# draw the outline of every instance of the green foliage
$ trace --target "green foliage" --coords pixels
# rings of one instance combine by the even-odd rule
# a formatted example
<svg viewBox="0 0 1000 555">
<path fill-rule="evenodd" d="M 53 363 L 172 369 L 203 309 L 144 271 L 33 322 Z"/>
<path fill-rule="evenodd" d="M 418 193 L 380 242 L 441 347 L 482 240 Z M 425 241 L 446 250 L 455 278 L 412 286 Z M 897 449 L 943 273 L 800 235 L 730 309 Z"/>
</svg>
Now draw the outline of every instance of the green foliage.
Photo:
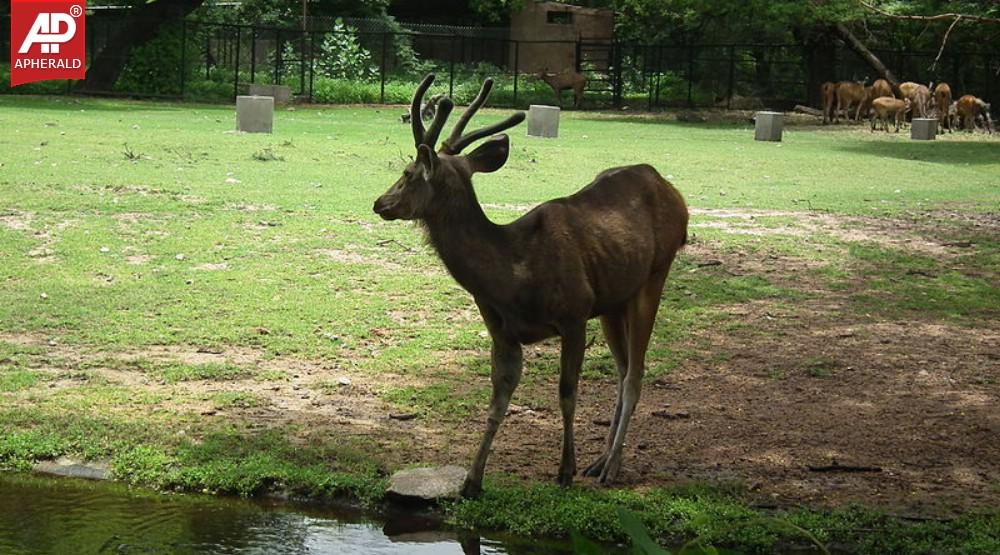
<svg viewBox="0 0 1000 555">
<path fill-rule="evenodd" d="M 360 45 L 357 36 L 357 30 L 344 24 L 339 18 L 330 33 L 325 34 L 318 48 L 318 55 L 316 65 L 318 74 L 331 79 L 344 79 L 353 81 L 370 82 L 378 78 L 379 72 L 370 52 Z"/>
<path fill-rule="evenodd" d="M 46 433 L 41 431 L 15 429 L 4 426 L 0 421 L 0 468 L 8 468 L 20 471 L 28 470 L 35 461 L 43 459 L 54 458 L 64 451 L 64 442 L 55 434 Z"/>
<path fill-rule="evenodd" d="M 154 39 L 145 44 L 132 49 L 128 58 L 128 62 L 115 85 L 115 90 L 126 92 L 162 95 L 181 95 L 181 71 L 185 72 L 185 78 L 190 79 L 196 70 L 197 62 L 193 57 L 184 58 L 184 45 L 181 23 L 164 24 Z M 187 64 L 182 67 L 182 60 Z"/>
</svg>

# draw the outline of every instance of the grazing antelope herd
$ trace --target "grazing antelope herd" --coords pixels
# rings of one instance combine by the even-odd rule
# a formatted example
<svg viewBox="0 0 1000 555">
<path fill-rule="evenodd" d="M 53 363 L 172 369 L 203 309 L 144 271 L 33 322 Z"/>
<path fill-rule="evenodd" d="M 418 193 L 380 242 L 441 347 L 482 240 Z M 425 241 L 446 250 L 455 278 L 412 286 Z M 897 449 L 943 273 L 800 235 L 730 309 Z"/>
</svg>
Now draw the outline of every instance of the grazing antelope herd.
<svg viewBox="0 0 1000 555">
<path fill-rule="evenodd" d="M 866 87 L 863 82 L 847 81 L 822 83 L 820 90 L 823 107 L 823 123 L 838 123 L 841 113 L 849 120 L 861 121 L 861 117 L 869 117 L 872 132 L 880 127 L 888 132 L 890 122 L 894 122 L 897 133 L 908 112 L 914 117 L 937 119 L 941 130 L 963 129 L 971 132 L 980 129 L 988 133 L 993 133 L 993 123 L 990 112 L 991 104 L 973 95 L 965 95 L 954 101 L 951 88 L 947 83 L 925 85 L 913 82 L 900 83 L 896 94 L 887 80 L 881 79 Z M 851 112 L 854 107 L 853 119 Z"/>
</svg>

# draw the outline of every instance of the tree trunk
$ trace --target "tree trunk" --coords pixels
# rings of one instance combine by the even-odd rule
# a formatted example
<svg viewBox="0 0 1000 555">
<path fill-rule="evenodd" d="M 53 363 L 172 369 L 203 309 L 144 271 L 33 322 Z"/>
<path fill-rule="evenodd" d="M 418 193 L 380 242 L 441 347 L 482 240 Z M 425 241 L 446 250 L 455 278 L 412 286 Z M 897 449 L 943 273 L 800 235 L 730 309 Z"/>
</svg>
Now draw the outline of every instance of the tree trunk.
<svg viewBox="0 0 1000 555">
<path fill-rule="evenodd" d="M 894 89 L 898 89 L 899 81 L 885 65 L 842 23 L 837 23 L 834 27 L 838 34 L 852 50 L 853 50 L 883 78 L 889 82 Z"/>
<path fill-rule="evenodd" d="M 76 90 L 86 92 L 97 92 L 110 91 L 121 74 L 128 60 L 129 53 L 133 48 L 147 43 L 156 37 L 162 25 L 179 21 L 203 4 L 205 0 L 159 0 L 148 3 L 137 3 L 115 29 L 104 46 L 92 61 L 86 75 L 86 79 L 77 83 Z"/>
<path fill-rule="evenodd" d="M 806 64 L 807 86 L 806 103 L 812 106 L 822 106 L 822 97 L 820 89 L 823 82 L 837 82 L 836 67 L 836 49 L 834 43 L 835 38 L 832 34 L 830 28 L 825 26 L 819 26 L 802 30 L 796 29 L 794 33 L 803 50 L 803 58 Z"/>
</svg>

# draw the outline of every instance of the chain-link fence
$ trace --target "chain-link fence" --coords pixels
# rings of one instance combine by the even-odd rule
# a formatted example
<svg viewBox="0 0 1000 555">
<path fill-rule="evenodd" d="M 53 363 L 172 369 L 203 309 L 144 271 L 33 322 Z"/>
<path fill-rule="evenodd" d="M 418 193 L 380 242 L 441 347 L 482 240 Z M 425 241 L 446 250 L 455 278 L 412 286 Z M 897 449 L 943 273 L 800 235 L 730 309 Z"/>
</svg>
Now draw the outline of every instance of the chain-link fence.
<svg viewBox="0 0 1000 555">
<path fill-rule="evenodd" d="M 732 109 L 788 109 L 816 98 L 819 69 L 811 67 L 802 46 L 782 44 L 645 44 L 614 41 L 510 41 L 506 29 L 391 24 L 378 20 L 313 20 L 307 29 L 186 20 L 162 27 L 155 40 L 131 52 L 126 65 L 110 93 L 223 102 L 246 92 L 251 83 L 287 85 L 302 100 L 321 103 L 407 103 L 416 83 L 428 72 L 438 73 L 438 87 L 461 103 L 471 101 L 484 77 L 495 78 L 492 106 L 524 107 L 532 103 L 554 103 L 554 90 L 537 76 L 541 58 L 564 60 L 563 65 L 587 77 L 583 108 L 660 109 L 666 107 L 714 107 Z M 899 78 L 925 83 L 945 79 L 958 94 L 973 94 L 990 100 L 1000 88 L 1000 58 L 994 53 L 947 52 L 935 65 L 936 52 L 874 51 Z M 874 72 L 854 52 L 838 46 L 826 71 L 842 79 L 874 79 Z M 124 22 L 121 18 L 91 16 L 87 19 L 88 63 L 97 56 Z M 46 82 L 10 89 L 6 92 L 63 93 L 72 90 L 72 83 Z M 0 47 L 9 50 L 9 20 L 0 17 Z M 566 92 L 562 103 L 572 103 L 571 93 Z"/>
</svg>

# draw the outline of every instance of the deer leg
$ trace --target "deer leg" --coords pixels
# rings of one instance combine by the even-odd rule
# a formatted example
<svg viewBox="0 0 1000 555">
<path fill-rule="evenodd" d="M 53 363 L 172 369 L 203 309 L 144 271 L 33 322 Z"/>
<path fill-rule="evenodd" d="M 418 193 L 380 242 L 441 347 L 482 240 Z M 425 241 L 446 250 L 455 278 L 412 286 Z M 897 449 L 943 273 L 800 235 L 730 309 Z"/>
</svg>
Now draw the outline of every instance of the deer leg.
<svg viewBox="0 0 1000 555">
<path fill-rule="evenodd" d="M 618 376 L 616 401 L 607 437 L 605 451 L 589 466 L 584 470 L 583 475 L 590 477 L 599 477 L 603 470 L 613 443 L 616 431 L 621 414 L 622 408 L 623 381 L 628 369 L 627 337 L 624 316 L 620 314 L 601 316 L 601 323 L 608 346 L 615 360 Z"/>
<path fill-rule="evenodd" d="M 558 477 L 558 484 L 565 487 L 570 485 L 576 472 L 574 435 L 573 430 L 579 376 L 586 347 L 586 320 L 579 322 L 575 322 L 562 331 L 561 360 L 561 370 L 559 390 L 560 398 L 560 405 L 563 421 L 563 445 Z"/>
<path fill-rule="evenodd" d="M 488 409 L 486 429 L 469 473 L 463 485 L 461 493 L 463 497 L 478 497 L 482 491 L 482 482 L 486 463 L 493 440 L 504 418 L 512 395 L 520 380 L 522 368 L 522 348 L 518 343 L 494 336 L 492 350 L 492 369 L 491 373 L 492 391 L 491 401 Z"/>
<path fill-rule="evenodd" d="M 623 381 L 621 414 L 614 433 L 614 439 L 607 460 L 599 478 L 601 484 L 608 484 L 616 480 L 620 470 L 625 437 L 630 420 L 640 395 L 644 371 L 645 356 L 663 288 L 669 267 L 661 273 L 653 276 L 628 303 L 626 310 L 628 368 Z"/>
</svg>

